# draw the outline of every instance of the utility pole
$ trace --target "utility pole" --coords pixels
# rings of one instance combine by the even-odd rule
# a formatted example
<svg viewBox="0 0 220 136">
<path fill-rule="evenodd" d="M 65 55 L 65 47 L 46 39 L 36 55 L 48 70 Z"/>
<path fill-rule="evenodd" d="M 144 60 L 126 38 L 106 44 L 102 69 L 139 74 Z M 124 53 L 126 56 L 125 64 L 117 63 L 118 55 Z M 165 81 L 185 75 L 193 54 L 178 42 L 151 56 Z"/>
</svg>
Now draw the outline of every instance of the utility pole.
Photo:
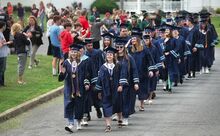
<svg viewBox="0 0 220 136">
<path fill-rule="evenodd" d="M 120 0 L 120 6 L 121 10 L 124 10 L 124 0 Z"/>
</svg>

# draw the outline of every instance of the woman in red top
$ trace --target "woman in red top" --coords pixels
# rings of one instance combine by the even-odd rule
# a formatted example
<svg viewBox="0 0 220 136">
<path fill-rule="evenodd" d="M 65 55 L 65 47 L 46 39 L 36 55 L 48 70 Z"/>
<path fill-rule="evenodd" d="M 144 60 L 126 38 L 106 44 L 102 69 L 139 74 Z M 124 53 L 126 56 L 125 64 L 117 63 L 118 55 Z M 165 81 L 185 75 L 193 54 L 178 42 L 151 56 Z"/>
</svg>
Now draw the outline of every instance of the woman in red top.
<svg viewBox="0 0 220 136">
<path fill-rule="evenodd" d="M 68 57 L 68 54 L 70 46 L 73 42 L 73 38 L 71 34 L 72 24 L 70 22 L 66 22 L 64 25 L 65 30 L 61 32 L 60 36 L 61 42 L 61 48 L 64 55 L 64 59 L 65 61 Z"/>
<path fill-rule="evenodd" d="M 84 9 L 81 11 L 81 15 L 78 19 L 78 22 L 80 22 L 82 26 L 83 29 L 81 33 L 82 33 L 82 38 L 89 38 L 91 34 L 90 32 L 90 28 L 88 20 L 86 18 L 87 13 L 86 9 Z"/>
<path fill-rule="evenodd" d="M 13 7 L 9 1 L 7 4 L 7 12 L 10 18 L 11 16 L 12 18 L 13 12 Z"/>
</svg>

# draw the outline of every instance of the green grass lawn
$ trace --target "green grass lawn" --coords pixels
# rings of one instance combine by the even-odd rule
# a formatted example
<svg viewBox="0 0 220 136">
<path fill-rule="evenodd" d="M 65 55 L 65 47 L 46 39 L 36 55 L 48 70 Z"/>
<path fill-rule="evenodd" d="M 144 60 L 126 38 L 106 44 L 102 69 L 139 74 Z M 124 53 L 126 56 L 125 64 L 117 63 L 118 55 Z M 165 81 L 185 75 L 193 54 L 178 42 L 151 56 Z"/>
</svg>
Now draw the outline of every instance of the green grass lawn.
<svg viewBox="0 0 220 136">
<path fill-rule="evenodd" d="M 7 69 L 5 75 L 6 87 L 1 87 L 0 90 L 0 113 L 8 109 L 18 105 L 26 101 L 36 97 L 47 92 L 60 86 L 64 84 L 59 82 L 58 83 L 57 77 L 53 77 L 52 74 L 51 65 L 52 57 L 50 56 L 37 56 L 40 60 L 39 66 L 37 68 L 29 69 L 26 67 L 24 78 L 27 83 L 28 84 L 22 85 L 18 85 L 17 82 L 17 56 L 15 55 L 10 55 L 7 60 Z M 28 62 L 27 65 L 28 67 Z"/>
<path fill-rule="evenodd" d="M 212 17 L 212 22 L 214 25 L 218 34 L 218 35 L 220 39 L 220 16 L 214 16 L 216 17 Z M 216 46 L 219 47 L 220 47 L 220 43 Z"/>
</svg>

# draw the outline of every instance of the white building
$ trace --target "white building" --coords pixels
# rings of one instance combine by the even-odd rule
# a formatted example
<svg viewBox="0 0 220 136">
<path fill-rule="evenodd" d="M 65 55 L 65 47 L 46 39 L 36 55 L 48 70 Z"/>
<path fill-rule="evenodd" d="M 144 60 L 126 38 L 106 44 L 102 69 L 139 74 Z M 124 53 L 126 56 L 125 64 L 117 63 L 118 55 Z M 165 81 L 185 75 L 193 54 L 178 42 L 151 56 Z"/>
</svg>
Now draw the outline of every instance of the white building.
<svg viewBox="0 0 220 136">
<path fill-rule="evenodd" d="M 57 8 L 58 9 L 65 8 L 67 6 L 71 6 L 71 4 L 75 2 L 79 3 L 80 2 L 82 3 L 82 7 L 85 8 L 90 9 L 90 5 L 96 0 L 80 0 L 82 1 L 77 0 L 0 0 L 0 6 L 4 7 L 5 6 L 7 5 L 7 2 L 11 2 L 13 5 L 17 5 L 18 2 L 22 3 L 23 6 L 33 6 L 31 5 L 35 3 L 38 7 L 40 2 L 41 1 L 43 1 L 45 4 L 50 2 L 54 4 Z"/>
<path fill-rule="evenodd" d="M 220 8 L 220 0 L 124 0 L 124 9 L 127 10 L 138 11 L 142 10 L 153 11 L 160 9 L 164 11 L 169 11 L 186 10 L 192 12 L 196 12 L 200 11 L 203 7 L 207 8 L 208 10 Z M 118 3 L 120 3 L 119 1 Z"/>
<path fill-rule="evenodd" d="M 214 8 L 212 9 L 220 8 L 220 0 L 124 0 L 124 9 L 128 11 L 138 11 L 142 10 L 153 11 L 160 9 L 166 11 L 186 10 L 191 12 L 195 12 L 199 11 L 204 7 L 206 7 L 208 9 Z M 80 0 L 82 1 L 76 0 L 42 0 L 45 3 L 51 2 L 59 9 L 67 6 L 71 6 L 71 3 L 76 2 L 81 2 L 83 7 L 89 9 L 91 4 L 96 0 Z M 33 3 L 38 4 L 41 0 L 0 0 L 0 6 L 6 6 L 7 2 L 12 2 L 14 6 L 15 5 L 19 2 L 23 4 L 25 6 L 31 6 Z M 118 2 L 118 3 L 119 4 L 121 2 Z"/>
</svg>

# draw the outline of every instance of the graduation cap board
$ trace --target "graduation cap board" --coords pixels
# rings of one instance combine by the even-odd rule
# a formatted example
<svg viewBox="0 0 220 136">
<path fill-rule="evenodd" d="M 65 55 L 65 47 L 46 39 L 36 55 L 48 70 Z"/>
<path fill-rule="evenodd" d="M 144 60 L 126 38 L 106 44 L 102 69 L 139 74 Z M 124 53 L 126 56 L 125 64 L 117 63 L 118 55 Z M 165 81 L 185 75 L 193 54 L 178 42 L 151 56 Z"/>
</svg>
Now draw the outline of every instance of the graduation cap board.
<svg viewBox="0 0 220 136">
<path fill-rule="evenodd" d="M 128 24 L 126 23 L 121 23 L 120 26 L 120 28 L 127 28 L 128 26 Z"/>
<path fill-rule="evenodd" d="M 113 54 L 118 52 L 118 50 L 110 46 L 108 47 L 104 50 L 106 53 L 113 53 Z"/>
<path fill-rule="evenodd" d="M 93 43 L 94 38 L 85 38 L 85 42 L 86 44 Z"/>
<path fill-rule="evenodd" d="M 115 44 L 115 46 L 119 45 L 122 46 L 126 46 L 124 45 L 128 42 L 119 37 L 117 37 L 114 42 Z"/>
<path fill-rule="evenodd" d="M 143 30 L 147 33 L 155 31 L 155 28 L 149 27 L 150 26 L 147 27 Z"/>
<path fill-rule="evenodd" d="M 104 39 L 110 39 L 114 38 L 114 35 L 108 32 L 101 35 Z"/>
<path fill-rule="evenodd" d="M 133 28 L 131 34 L 132 37 L 142 37 L 142 32 L 140 28 Z"/>
<path fill-rule="evenodd" d="M 139 18 L 138 16 L 134 14 L 134 15 L 131 16 L 131 19 L 136 20 Z"/>
<path fill-rule="evenodd" d="M 70 50 L 74 50 L 78 51 L 84 47 L 82 44 L 73 44 L 70 46 Z"/>
<path fill-rule="evenodd" d="M 151 38 L 150 35 L 143 35 L 143 39 L 150 39 Z"/>
</svg>

